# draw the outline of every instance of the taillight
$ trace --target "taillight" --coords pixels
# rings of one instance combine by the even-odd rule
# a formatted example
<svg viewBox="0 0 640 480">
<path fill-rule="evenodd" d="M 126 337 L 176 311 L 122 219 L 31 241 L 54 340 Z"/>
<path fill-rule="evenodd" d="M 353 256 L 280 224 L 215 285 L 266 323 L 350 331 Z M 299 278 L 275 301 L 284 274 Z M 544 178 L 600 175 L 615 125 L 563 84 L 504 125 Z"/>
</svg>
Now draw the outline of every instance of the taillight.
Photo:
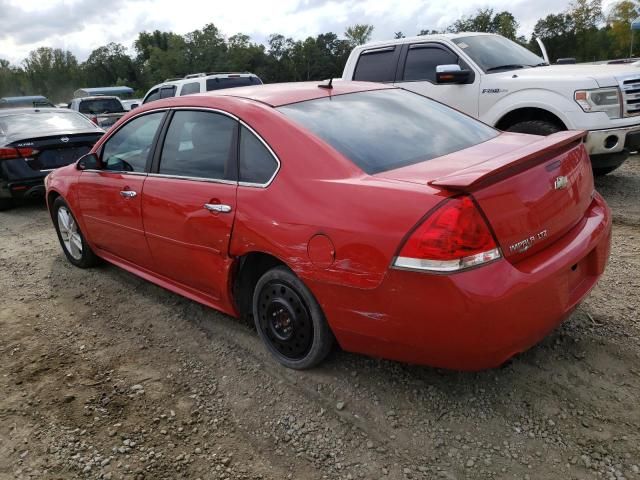
<svg viewBox="0 0 640 480">
<path fill-rule="evenodd" d="M 97 116 L 94 116 L 90 117 L 90 119 L 95 125 L 99 125 L 98 121 L 98 117 Z"/>
<path fill-rule="evenodd" d="M 15 147 L 5 147 L 0 149 L 0 160 L 6 160 L 22 158 L 27 158 L 35 156 L 39 152 L 36 150 L 31 148 L 25 147 L 13 148 Z"/>
<path fill-rule="evenodd" d="M 404 268 L 438 272 L 452 272 L 483 264 L 501 258 L 501 253 L 487 224 L 471 197 L 463 196 L 447 200 L 410 234 L 394 261 L 394 266 Z"/>
</svg>

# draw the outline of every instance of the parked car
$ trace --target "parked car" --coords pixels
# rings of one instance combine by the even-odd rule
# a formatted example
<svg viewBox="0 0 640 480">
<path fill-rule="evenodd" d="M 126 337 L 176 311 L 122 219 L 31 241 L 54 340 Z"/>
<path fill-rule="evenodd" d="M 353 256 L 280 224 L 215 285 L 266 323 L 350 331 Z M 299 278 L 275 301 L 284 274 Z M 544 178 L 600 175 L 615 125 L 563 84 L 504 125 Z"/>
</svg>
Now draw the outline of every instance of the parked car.
<svg viewBox="0 0 640 480">
<path fill-rule="evenodd" d="M 631 65 L 548 65 L 545 60 L 518 44 L 498 35 L 475 33 L 431 35 L 372 43 L 354 48 L 345 66 L 342 80 L 361 80 L 390 83 L 445 103 L 502 130 L 542 135 L 569 129 L 588 131 L 585 141 L 595 175 L 604 175 L 618 168 L 633 150 L 640 148 L 640 106 L 637 97 L 640 92 L 640 73 Z"/>
<path fill-rule="evenodd" d="M 123 106 L 126 111 L 129 111 L 135 108 L 136 108 L 142 104 L 142 99 L 130 99 L 126 100 L 121 100 L 121 102 Z"/>
<path fill-rule="evenodd" d="M 470 370 L 494 367 L 535 344 L 574 310 L 604 272 L 610 248 L 611 214 L 604 200 L 595 190 L 583 132 L 567 131 L 544 137 L 501 132 L 433 100 L 392 86 L 360 82 L 337 82 L 333 86 L 316 83 L 265 85 L 162 100 L 132 111 L 77 164 L 58 170 L 47 178 L 47 201 L 64 253 L 72 264 L 85 269 L 101 258 L 168 289 L 234 316 L 253 316 L 260 337 L 278 361 L 290 368 L 307 368 L 320 363 L 330 351 L 335 337 L 343 349 L 407 362 Z"/>
<path fill-rule="evenodd" d="M 123 100 L 130 99 L 133 95 L 134 91 L 131 87 L 123 86 L 111 86 L 109 87 L 97 87 L 81 88 L 74 91 L 74 98 L 81 98 L 101 95 L 106 96 L 115 96 Z"/>
<path fill-rule="evenodd" d="M 87 153 L 104 132 L 82 115 L 71 111 L 54 108 L 22 108 L 0 110 L 0 211 L 13 207 L 15 199 L 44 196 L 44 177 L 55 169 L 73 163 L 80 157 Z"/>
<path fill-rule="evenodd" d="M 93 123 L 106 130 L 115 124 L 126 112 L 125 108 L 119 98 L 115 96 L 93 96 L 89 97 L 74 98 L 69 104 L 69 109 L 76 111 L 87 116 Z"/>
<path fill-rule="evenodd" d="M 0 98 L 0 109 L 11 108 L 32 107 L 30 108 L 49 107 L 54 107 L 54 104 L 50 100 L 43 96 L 38 95 L 36 96 L 27 96 L 5 97 Z"/>
<path fill-rule="evenodd" d="M 220 72 L 218 73 L 201 73 L 191 74 L 179 79 L 169 79 L 162 83 L 154 86 L 147 93 L 143 99 L 142 103 L 145 104 L 159 99 L 187 95 L 222 89 L 263 84 L 259 77 L 251 73 Z"/>
</svg>

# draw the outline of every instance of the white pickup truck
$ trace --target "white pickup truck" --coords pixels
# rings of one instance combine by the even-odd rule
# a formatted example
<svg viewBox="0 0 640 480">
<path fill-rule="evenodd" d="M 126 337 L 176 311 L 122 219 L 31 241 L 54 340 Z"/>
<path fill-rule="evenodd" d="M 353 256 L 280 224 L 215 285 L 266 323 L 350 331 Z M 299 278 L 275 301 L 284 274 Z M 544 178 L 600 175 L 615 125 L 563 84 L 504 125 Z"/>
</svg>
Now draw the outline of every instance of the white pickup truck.
<svg viewBox="0 0 640 480">
<path fill-rule="evenodd" d="M 499 35 L 476 33 L 460 33 L 423 36 L 371 43 L 355 48 L 346 63 L 342 79 L 390 83 L 429 97 L 451 106 L 502 130 L 541 135 L 547 135 L 560 130 L 572 129 L 588 131 L 586 146 L 591 158 L 595 175 L 604 175 L 618 168 L 632 151 L 640 150 L 640 68 L 626 65 L 550 65 L 542 58 L 523 47 Z"/>
</svg>

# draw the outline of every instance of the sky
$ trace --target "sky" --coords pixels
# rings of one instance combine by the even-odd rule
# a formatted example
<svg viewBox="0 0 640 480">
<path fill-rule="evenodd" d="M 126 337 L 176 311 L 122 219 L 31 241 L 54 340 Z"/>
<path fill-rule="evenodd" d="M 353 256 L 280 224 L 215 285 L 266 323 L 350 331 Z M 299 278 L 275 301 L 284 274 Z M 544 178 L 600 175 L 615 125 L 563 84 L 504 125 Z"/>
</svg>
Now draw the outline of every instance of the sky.
<svg viewBox="0 0 640 480">
<path fill-rule="evenodd" d="M 347 26 L 357 23 L 368 23 L 374 25 L 372 40 L 393 39 L 394 32 L 401 31 L 407 36 L 415 35 L 422 29 L 443 29 L 462 16 L 471 14 L 479 8 L 492 8 L 496 11 L 510 10 L 520 23 L 520 33 L 529 36 L 537 20 L 551 13 L 558 13 L 567 7 L 569 0 L 269 0 L 49 0 L 0 0 L 0 57 L 18 65 L 32 49 L 45 46 L 70 50 L 81 61 L 85 60 L 93 49 L 111 42 L 121 43 L 133 53 L 132 47 L 137 34 L 142 31 L 164 30 L 182 34 L 201 28 L 208 23 L 214 23 L 227 37 L 240 32 L 250 35 L 253 41 L 264 43 L 270 34 L 278 33 L 298 39 L 331 31 L 341 36 Z M 605 8 L 616 0 L 604 0 Z"/>
</svg>

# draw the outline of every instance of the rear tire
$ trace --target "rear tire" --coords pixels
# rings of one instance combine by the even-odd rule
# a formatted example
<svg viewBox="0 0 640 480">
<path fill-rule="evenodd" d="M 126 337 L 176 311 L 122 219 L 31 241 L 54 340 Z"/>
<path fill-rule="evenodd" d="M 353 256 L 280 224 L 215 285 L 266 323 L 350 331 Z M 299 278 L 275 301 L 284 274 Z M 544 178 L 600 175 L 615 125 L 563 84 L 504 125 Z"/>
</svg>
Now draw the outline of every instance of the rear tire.
<svg viewBox="0 0 640 480">
<path fill-rule="evenodd" d="M 14 208 L 15 204 L 15 201 L 11 198 L 5 199 L 7 198 L 2 198 L 4 199 L 0 199 L 0 211 L 5 211 Z"/>
<path fill-rule="evenodd" d="M 283 365 L 289 368 L 301 370 L 314 367 L 324 360 L 331 350 L 335 340 L 318 303 L 311 292 L 293 272 L 284 266 L 278 266 L 266 272 L 257 282 L 253 295 L 253 315 L 258 334 L 272 355 Z"/>
<path fill-rule="evenodd" d="M 511 132 L 546 136 L 563 130 L 555 124 L 542 120 L 532 120 L 530 121 L 525 121 L 517 123 L 509 127 L 507 131 Z"/>
<path fill-rule="evenodd" d="M 53 203 L 52 212 L 52 217 L 56 232 L 64 253 L 68 260 L 74 265 L 80 268 L 89 268 L 94 266 L 99 263 L 99 259 L 91 249 L 81 231 L 79 226 L 68 205 L 62 197 L 58 197 Z"/>
</svg>

